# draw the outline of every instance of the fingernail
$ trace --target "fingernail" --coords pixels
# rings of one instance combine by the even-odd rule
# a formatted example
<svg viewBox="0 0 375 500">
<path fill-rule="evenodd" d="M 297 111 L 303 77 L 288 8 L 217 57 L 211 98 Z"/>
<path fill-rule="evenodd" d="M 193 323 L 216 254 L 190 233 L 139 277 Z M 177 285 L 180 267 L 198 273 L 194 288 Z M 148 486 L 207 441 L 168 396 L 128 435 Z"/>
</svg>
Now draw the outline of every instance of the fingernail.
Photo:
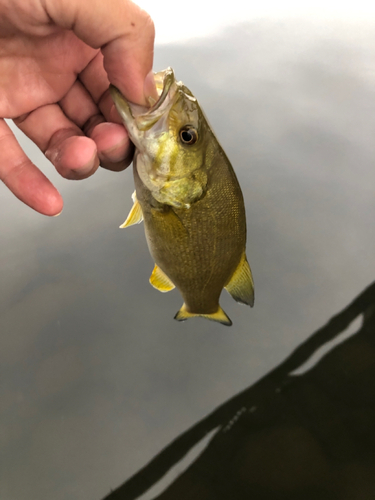
<svg viewBox="0 0 375 500">
<path fill-rule="evenodd" d="M 154 74 L 151 70 L 146 77 L 145 79 L 144 86 L 144 95 L 147 103 L 151 106 L 157 101 L 159 97 L 157 91 L 154 78 Z"/>
<path fill-rule="evenodd" d="M 59 151 L 55 149 L 56 150 L 46 150 L 44 154 L 45 154 L 46 158 L 52 163 L 55 164 L 56 161 L 59 155 Z"/>
<path fill-rule="evenodd" d="M 126 138 L 115 145 L 104 150 L 100 152 L 100 159 L 107 160 L 113 162 L 117 162 L 122 160 L 126 157 L 128 153 L 127 149 L 129 149 L 129 140 L 130 139 Z"/>
<path fill-rule="evenodd" d="M 53 215 L 52 217 L 57 217 L 62 213 L 62 209 L 58 214 Z"/>
<path fill-rule="evenodd" d="M 96 171 L 100 164 L 100 162 L 96 151 L 95 151 L 90 160 L 85 164 L 81 167 L 79 169 L 80 175 L 85 174 L 83 175 L 94 173 L 92 172 Z"/>
</svg>

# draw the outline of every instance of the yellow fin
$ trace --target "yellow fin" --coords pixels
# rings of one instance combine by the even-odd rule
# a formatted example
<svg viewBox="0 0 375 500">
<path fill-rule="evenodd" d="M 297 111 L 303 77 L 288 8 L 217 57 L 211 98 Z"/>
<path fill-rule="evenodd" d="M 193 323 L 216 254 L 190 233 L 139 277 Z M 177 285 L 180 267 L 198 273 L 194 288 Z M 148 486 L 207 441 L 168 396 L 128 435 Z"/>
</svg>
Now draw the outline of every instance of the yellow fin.
<svg viewBox="0 0 375 500">
<path fill-rule="evenodd" d="M 240 261 L 240 262 L 227 285 L 226 284 L 225 288 L 236 301 L 253 307 L 254 303 L 254 284 L 252 274 L 244 251 Z"/>
<path fill-rule="evenodd" d="M 210 314 L 200 314 L 192 313 L 188 312 L 185 304 L 183 304 L 181 308 L 177 313 L 174 318 L 178 321 L 183 321 L 193 317 L 202 317 L 210 320 L 219 322 L 224 325 L 229 326 L 233 325 L 230 319 L 222 309 L 219 305 L 217 312 Z"/>
<path fill-rule="evenodd" d="M 164 293 L 174 289 L 176 287 L 175 286 L 162 270 L 155 264 L 155 266 L 150 278 L 150 282 L 153 287 Z"/>
<path fill-rule="evenodd" d="M 141 207 L 136 197 L 136 190 L 132 195 L 133 202 L 134 202 L 133 206 L 130 211 L 128 216 L 124 223 L 120 226 L 120 228 L 124 228 L 128 227 L 132 225 L 141 223 L 143 220 L 143 215 Z"/>
</svg>

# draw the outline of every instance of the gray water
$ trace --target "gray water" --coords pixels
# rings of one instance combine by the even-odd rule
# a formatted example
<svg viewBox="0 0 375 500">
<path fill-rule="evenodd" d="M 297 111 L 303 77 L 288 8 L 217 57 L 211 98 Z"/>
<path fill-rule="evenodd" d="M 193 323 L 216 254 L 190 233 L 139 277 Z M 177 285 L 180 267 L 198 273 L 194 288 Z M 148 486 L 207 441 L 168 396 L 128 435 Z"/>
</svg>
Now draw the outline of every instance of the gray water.
<svg viewBox="0 0 375 500">
<path fill-rule="evenodd" d="M 0 420 L 0 496 L 1 500 L 101 499 L 144 466 L 171 441 L 238 392 L 248 388 L 277 365 L 333 315 L 345 308 L 375 277 L 375 35 L 366 27 L 333 23 L 322 25 L 293 21 L 263 22 L 235 26 L 213 38 L 155 47 L 155 71 L 170 66 L 198 98 L 235 169 L 244 193 L 248 228 L 248 256 L 255 279 L 256 301 L 254 309 L 241 306 L 223 292 L 221 304 L 233 322 L 231 329 L 200 319 L 179 323 L 172 319 L 182 302 L 177 291 L 162 295 L 147 283 L 153 267 L 141 225 L 122 230 L 118 229 L 131 207 L 132 171 L 117 173 L 101 170 L 88 180 L 75 182 L 60 178 L 36 147 L 18 133 L 22 147 L 62 192 L 66 206 L 58 218 L 45 218 L 22 205 L 4 186 L 0 187 L 0 365 L 1 369 Z M 151 499 L 167 485 L 166 480 L 142 499 Z M 183 463 L 168 477 L 171 482 L 188 464 Z M 359 494 L 344 498 L 369 498 Z"/>
</svg>

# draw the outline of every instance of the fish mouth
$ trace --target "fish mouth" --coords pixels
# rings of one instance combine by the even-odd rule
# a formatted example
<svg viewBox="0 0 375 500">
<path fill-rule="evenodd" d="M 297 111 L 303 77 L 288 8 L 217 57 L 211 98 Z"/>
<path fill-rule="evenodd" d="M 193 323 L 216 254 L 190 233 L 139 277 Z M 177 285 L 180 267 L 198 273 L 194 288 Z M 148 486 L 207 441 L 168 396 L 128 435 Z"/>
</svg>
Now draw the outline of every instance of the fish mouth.
<svg viewBox="0 0 375 500">
<path fill-rule="evenodd" d="M 154 78 L 156 87 L 159 95 L 159 99 L 154 103 L 148 111 L 148 113 L 152 113 L 158 110 L 162 106 L 170 92 L 172 86 L 175 81 L 175 77 L 174 74 L 173 69 L 169 67 L 167 69 L 154 74 Z"/>
<path fill-rule="evenodd" d="M 119 90 L 111 84 L 109 88 L 111 96 L 118 111 L 131 136 L 134 128 L 140 131 L 145 131 L 151 128 L 161 117 L 165 113 L 166 109 L 170 106 L 177 88 L 173 69 L 169 67 L 167 69 L 154 74 L 155 83 L 159 97 L 157 101 L 152 103 L 153 99 L 149 97 L 151 107 L 142 106 L 126 100 Z"/>
</svg>

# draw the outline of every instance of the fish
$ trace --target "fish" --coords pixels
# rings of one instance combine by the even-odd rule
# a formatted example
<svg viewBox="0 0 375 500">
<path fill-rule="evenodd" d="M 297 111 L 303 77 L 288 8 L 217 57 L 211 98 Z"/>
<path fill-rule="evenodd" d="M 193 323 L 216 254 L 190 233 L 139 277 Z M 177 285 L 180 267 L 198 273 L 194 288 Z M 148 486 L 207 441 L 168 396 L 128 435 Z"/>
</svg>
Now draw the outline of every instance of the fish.
<svg viewBox="0 0 375 500">
<path fill-rule="evenodd" d="M 150 253 L 156 263 L 150 278 L 150 284 L 163 293 L 178 288 L 184 301 L 182 306 L 175 316 L 176 320 L 183 321 L 193 317 L 202 317 L 229 326 L 233 323 L 218 303 L 223 288 L 238 302 L 252 307 L 254 303 L 254 284 L 252 274 L 246 255 L 246 219 L 244 201 L 240 186 L 234 171 L 197 100 L 189 89 L 182 82 L 176 81 L 172 67 L 154 74 L 158 96 L 157 100 L 149 98 L 149 107 L 128 102 L 115 86 L 110 85 L 110 93 L 121 118 L 135 147 L 133 166 L 135 190 L 132 196 L 133 205 L 127 218 L 120 227 L 128 227 L 144 221 L 145 233 Z"/>
</svg>

